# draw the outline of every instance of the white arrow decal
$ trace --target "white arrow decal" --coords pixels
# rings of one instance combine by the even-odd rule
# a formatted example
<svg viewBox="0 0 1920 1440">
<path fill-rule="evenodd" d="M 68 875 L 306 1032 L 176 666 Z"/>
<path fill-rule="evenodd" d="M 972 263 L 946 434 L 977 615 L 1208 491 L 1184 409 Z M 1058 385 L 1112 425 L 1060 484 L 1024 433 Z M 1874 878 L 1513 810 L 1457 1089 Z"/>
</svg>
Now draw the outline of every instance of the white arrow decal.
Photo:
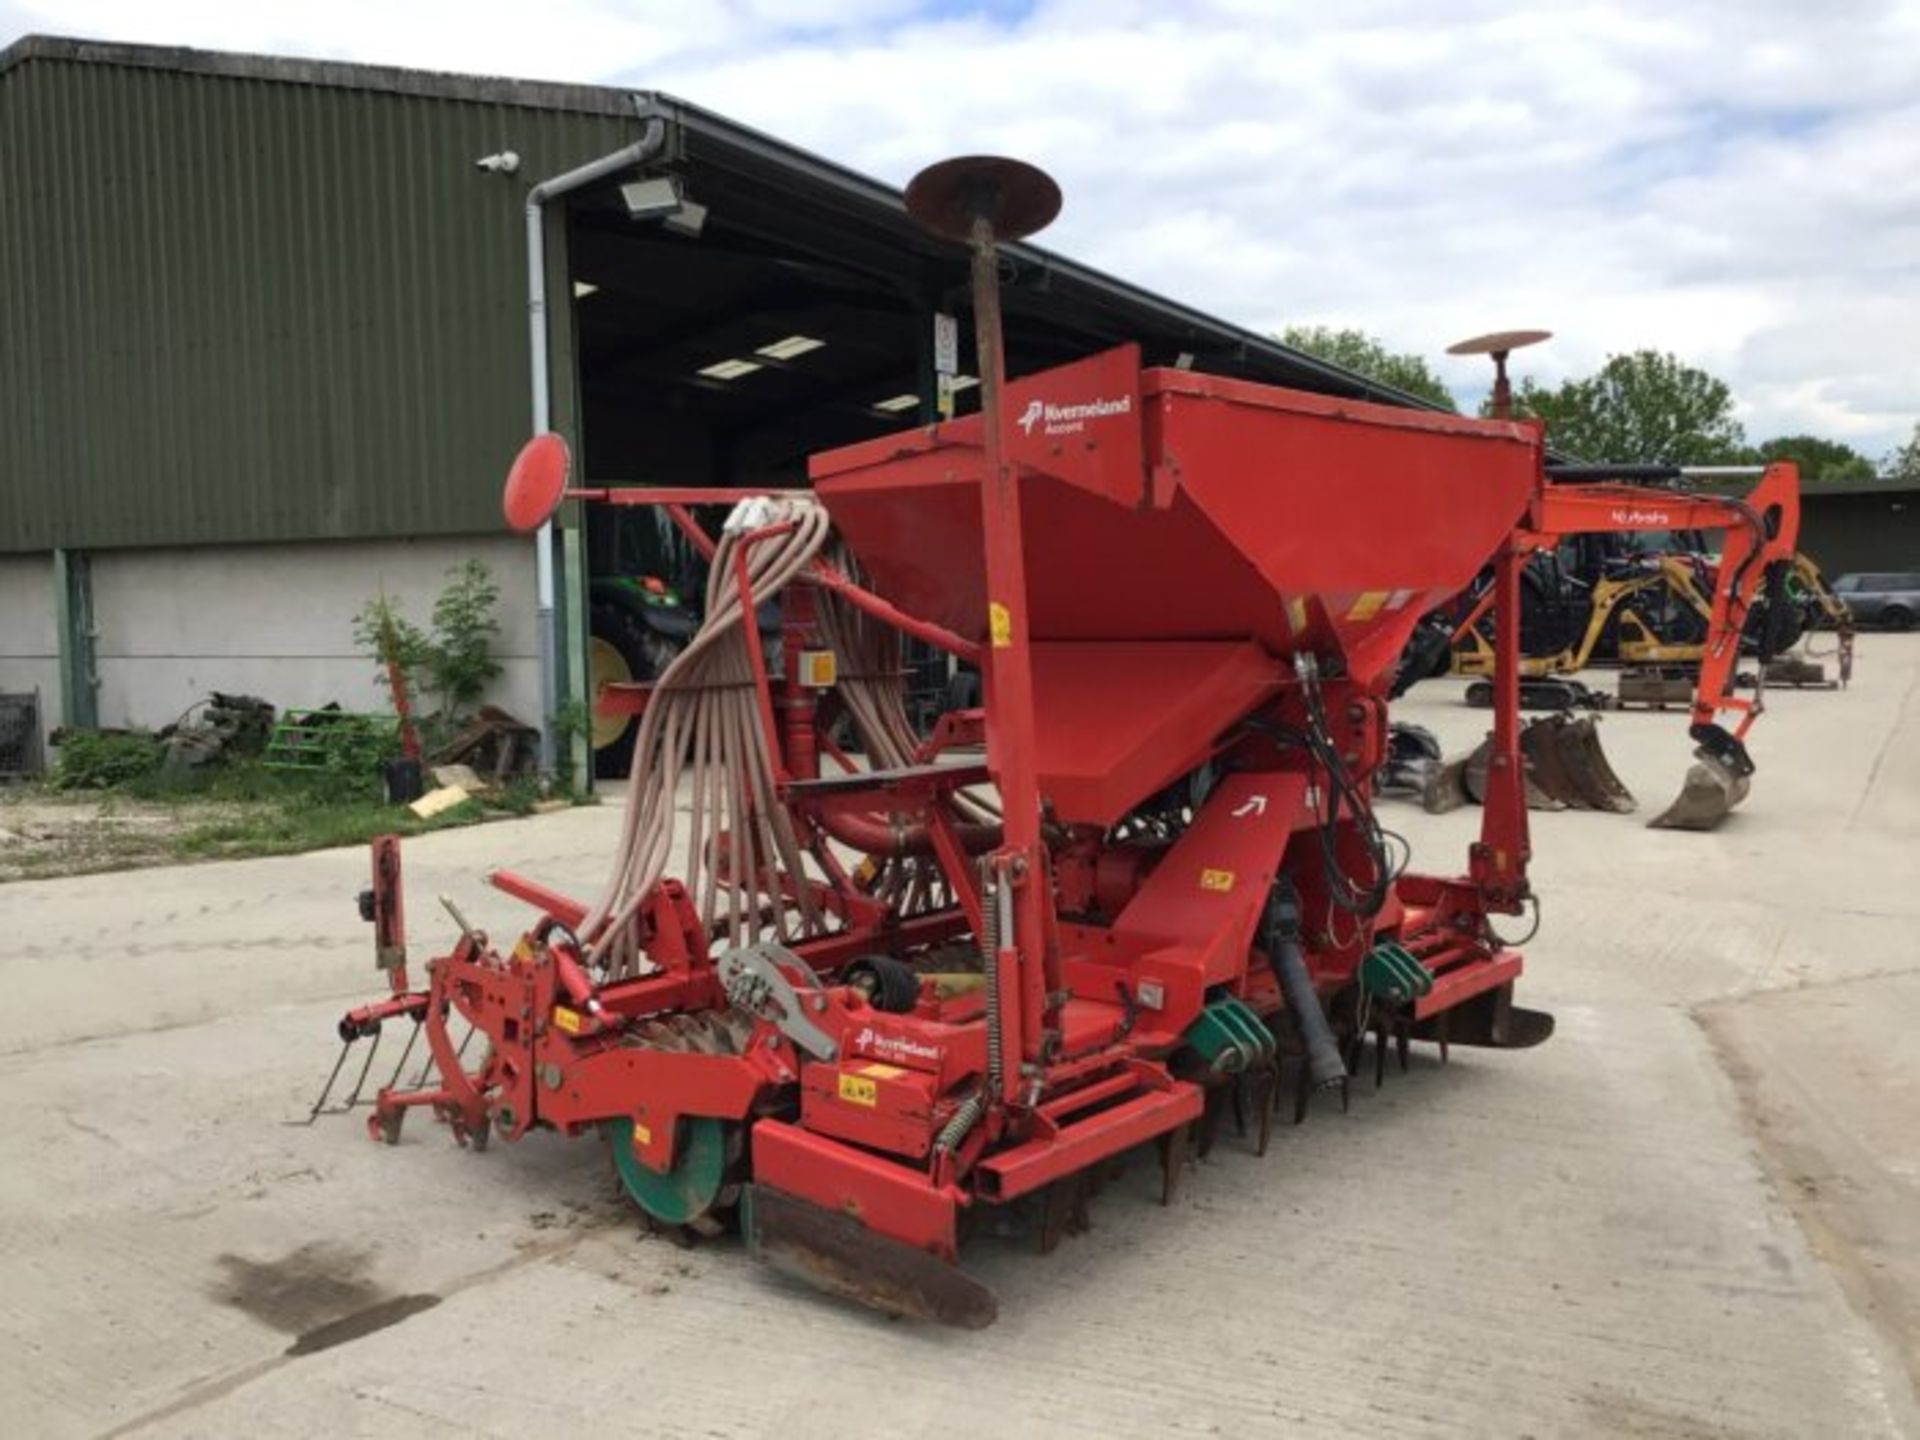
<svg viewBox="0 0 1920 1440">
<path fill-rule="evenodd" d="M 1250 797 L 1239 806 L 1230 812 L 1231 818 L 1240 818 L 1250 815 L 1263 815 L 1267 807 L 1267 799 L 1265 795 L 1256 794 Z"/>
</svg>

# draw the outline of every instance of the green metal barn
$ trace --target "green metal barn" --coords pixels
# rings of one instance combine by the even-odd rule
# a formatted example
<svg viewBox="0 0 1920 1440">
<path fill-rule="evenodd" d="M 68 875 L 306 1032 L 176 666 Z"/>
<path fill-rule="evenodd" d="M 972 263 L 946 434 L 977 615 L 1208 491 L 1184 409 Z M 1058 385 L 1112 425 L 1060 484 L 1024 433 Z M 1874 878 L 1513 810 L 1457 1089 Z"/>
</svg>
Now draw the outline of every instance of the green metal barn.
<svg viewBox="0 0 1920 1440">
<path fill-rule="evenodd" d="M 0 55 L 0 693 L 37 693 L 43 723 L 164 725 L 210 689 L 253 692 L 283 705 L 379 704 L 372 667 L 351 642 L 352 615 L 378 593 L 423 616 L 449 567 L 477 555 L 502 584 L 505 670 L 494 699 L 530 721 L 585 693 L 591 578 L 648 562 L 600 518 L 566 513 L 542 558 L 498 519 L 498 484 L 519 443 L 543 421 L 569 435 L 587 483 L 797 484 L 809 452 L 936 416 L 935 323 L 951 316 L 962 339 L 952 402 L 966 409 L 970 342 L 963 256 L 913 229 L 894 189 L 657 93 L 30 36 Z M 1032 246 L 1009 248 L 1008 328 L 1015 373 L 1136 339 L 1151 359 L 1353 397 L 1423 403 Z"/>
</svg>

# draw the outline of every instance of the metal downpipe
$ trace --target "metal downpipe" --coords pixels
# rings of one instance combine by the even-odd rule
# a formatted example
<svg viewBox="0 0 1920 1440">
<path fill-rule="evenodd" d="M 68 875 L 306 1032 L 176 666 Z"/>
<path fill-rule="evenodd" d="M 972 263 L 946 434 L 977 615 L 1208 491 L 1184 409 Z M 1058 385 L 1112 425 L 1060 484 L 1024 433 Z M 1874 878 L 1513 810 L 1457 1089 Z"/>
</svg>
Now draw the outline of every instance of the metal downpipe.
<svg viewBox="0 0 1920 1440">
<path fill-rule="evenodd" d="M 652 159 L 665 147 L 666 121 L 654 116 L 638 141 L 579 167 L 538 183 L 529 190 L 525 210 L 528 262 L 528 313 L 531 368 L 533 434 L 546 433 L 551 422 L 544 221 L 544 204 L 616 173 Z M 536 568 L 536 637 L 540 685 L 539 768 L 544 775 L 555 769 L 554 726 L 559 707 L 555 633 L 555 585 L 552 519 L 541 524 L 534 537 Z"/>
</svg>

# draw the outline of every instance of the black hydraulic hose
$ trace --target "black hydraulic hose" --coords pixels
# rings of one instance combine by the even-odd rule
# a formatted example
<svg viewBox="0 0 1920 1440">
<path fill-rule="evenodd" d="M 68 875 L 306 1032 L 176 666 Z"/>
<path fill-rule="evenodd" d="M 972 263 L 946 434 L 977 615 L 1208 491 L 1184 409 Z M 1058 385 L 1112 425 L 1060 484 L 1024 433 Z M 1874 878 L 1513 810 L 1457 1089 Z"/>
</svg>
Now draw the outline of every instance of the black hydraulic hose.
<svg viewBox="0 0 1920 1440">
<path fill-rule="evenodd" d="M 1763 666 L 1790 646 L 1794 637 L 1796 616 L 1787 593 L 1788 562 L 1783 560 L 1770 563 L 1763 578 L 1764 608 L 1762 629 L 1758 647 L 1758 657 Z"/>
<path fill-rule="evenodd" d="M 1347 1079 L 1345 1062 L 1307 970 L 1300 941 L 1301 918 L 1298 897 L 1288 880 L 1278 880 L 1269 892 L 1264 920 L 1266 950 L 1288 1010 L 1294 1017 L 1305 1048 L 1305 1062 L 1312 1085 L 1323 1090 Z"/>
</svg>

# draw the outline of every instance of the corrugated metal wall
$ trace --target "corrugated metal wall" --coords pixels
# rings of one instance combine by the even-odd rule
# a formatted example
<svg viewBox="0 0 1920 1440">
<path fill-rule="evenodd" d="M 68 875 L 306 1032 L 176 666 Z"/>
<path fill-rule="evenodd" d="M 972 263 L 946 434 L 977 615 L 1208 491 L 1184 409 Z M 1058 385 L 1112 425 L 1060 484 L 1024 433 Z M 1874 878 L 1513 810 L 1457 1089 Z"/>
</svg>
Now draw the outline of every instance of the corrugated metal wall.
<svg viewBox="0 0 1920 1440">
<path fill-rule="evenodd" d="M 528 426 L 523 209 L 527 184 L 629 143 L 641 127 L 623 116 L 30 56 L 0 78 L 0 551 L 483 531 L 498 527 L 498 482 Z M 526 162 L 512 180 L 476 172 L 475 158 L 510 147 Z"/>
</svg>

